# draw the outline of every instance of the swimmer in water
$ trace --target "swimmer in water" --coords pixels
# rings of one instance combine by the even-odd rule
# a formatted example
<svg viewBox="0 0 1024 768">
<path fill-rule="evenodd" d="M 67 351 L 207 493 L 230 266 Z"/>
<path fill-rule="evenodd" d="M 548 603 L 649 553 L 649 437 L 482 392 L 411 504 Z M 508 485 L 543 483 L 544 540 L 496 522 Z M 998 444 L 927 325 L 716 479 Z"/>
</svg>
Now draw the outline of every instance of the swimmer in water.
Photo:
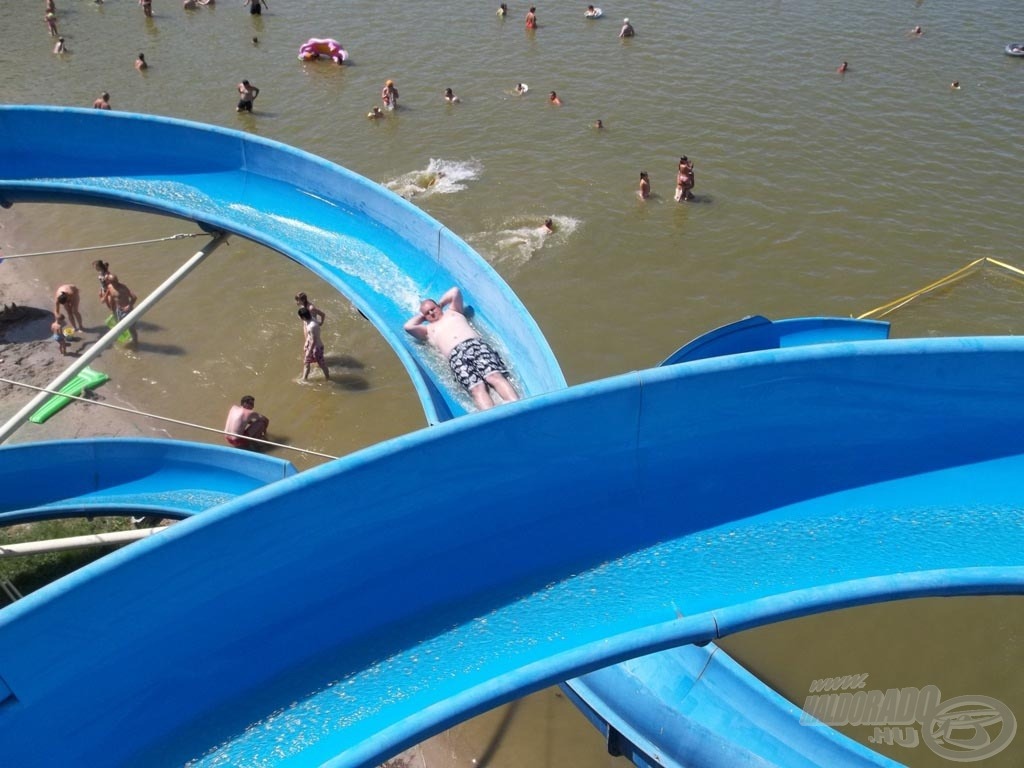
<svg viewBox="0 0 1024 768">
<path fill-rule="evenodd" d="M 843 61 L 841 65 L 838 67 L 837 72 L 842 74 L 848 71 L 849 67 L 847 61 Z"/>
<path fill-rule="evenodd" d="M 951 84 L 950 88 L 954 90 L 959 90 L 961 87 L 959 81 L 953 81 Z"/>
<path fill-rule="evenodd" d="M 638 193 L 637 193 L 640 199 L 645 200 L 649 198 L 651 194 L 651 188 L 648 173 L 645 171 L 640 171 L 640 178 Z"/>
<path fill-rule="evenodd" d="M 380 107 L 374 106 L 371 111 L 367 114 L 367 118 L 372 119 L 379 119 L 385 117 L 384 113 Z"/>
<path fill-rule="evenodd" d="M 598 18 L 598 15 L 597 11 L 593 5 L 588 5 L 587 9 L 584 14 L 585 18 Z"/>
<path fill-rule="evenodd" d="M 65 45 L 65 41 L 64 37 L 59 37 L 57 42 L 54 47 L 53 53 L 58 54 L 68 53 L 69 52 Z"/>
<path fill-rule="evenodd" d="M 520 95 L 524 95 L 528 91 L 528 87 L 526 84 L 519 82 L 515 87 L 515 92 Z"/>
<path fill-rule="evenodd" d="M 597 119 L 593 126 L 595 130 L 602 130 L 604 129 L 603 122 L 601 119 Z"/>
<path fill-rule="evenodd" d="M 561 106 L 562 102 L 555 91 L 551 91 L 548 98 L 549 102 L 550 103 L 557 106 Z"/>
<path fill-rule="evenodd" d="M 922 26 L 918 25 L 904 35 L 908 38 L 914 38 L 919 37 L 923 35 L 923 31 Z"/>
<path fill-rule="evenodd" d="M 499 7 L 496 15 L 503 18 L 508 15 L 508 9 L 507 4 L 503 2 Z"/>
<path fill-rule="evenodd" d="M 533 30 L 537 29 L 538 25 L 536 14 L 536 7 L 531 6 L 525 18 L 525 28 L 528 30 Z"/>
<path fill-rule="evenodd" d="M 450 104 L 458 103 L 461 101 L 453 92 L 452 88 L 445 88 L 444 97 L 445 101 Z"/>
<path fill-rule="evenodd" d="M 140 71 L 144 70 L 148 68 L 148 64 L 144 57 L 144 53 L 139 53 L 134 65 L 136 69 Z"/>
<path fill-rule="evenodd" d="M 549 233 L 553 233 L 555 230 L 554 224 L 552 218 L 546 218 L 543 225 L 541 229 L 544 232 Z"/>
<path fill-rule="evenodd" d="M 622 27 L 618 36 L 620 38 L 627 38 L 635 36 L 635 31 L 628 18 L 624 18 Z"/>
</svg>

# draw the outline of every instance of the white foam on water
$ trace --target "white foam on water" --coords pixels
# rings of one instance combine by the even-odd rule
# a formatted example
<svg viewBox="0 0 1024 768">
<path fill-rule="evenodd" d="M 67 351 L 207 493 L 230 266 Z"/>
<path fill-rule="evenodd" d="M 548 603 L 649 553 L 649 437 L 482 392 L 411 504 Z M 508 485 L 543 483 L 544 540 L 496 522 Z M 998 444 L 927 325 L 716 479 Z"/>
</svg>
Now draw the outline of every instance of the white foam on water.
<svg viewBox="0 0 1024 768">
<path fill-rule="evenodd" d="M 460 161 L 431 158 L 426 168 L 407 173 L 395 179 L 385 182 L 384 186 L 408 200 L 439 194 L 450 194 L 466 189 L 466 182 L 479 179 L 483 168 L 481 163 L 475 160 Z"/>
</svg>

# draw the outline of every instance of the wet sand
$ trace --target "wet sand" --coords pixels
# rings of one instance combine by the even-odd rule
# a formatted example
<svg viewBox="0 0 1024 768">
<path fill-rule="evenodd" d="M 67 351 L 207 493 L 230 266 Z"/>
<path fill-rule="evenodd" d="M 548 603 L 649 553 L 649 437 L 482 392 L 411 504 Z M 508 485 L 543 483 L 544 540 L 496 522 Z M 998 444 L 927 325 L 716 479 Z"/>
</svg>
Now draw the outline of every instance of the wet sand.
<svg viewBox="0 0 1024 768">
<path fill-rule="evenodd" d="M 0 416 L 5 423 L 36 395 L 36 391 L 18 384 L 45 387 L 86 348 L 98 339 L 98 332 L 78 333 L 68 345 L 68 356 L 62 357 L 57 344 L 51 338 L 52 307 L 40 306 L 40 294 L 33 279 L 34 273 L 28 261 L 6 260 L 0 266 L 0 365 L 0 397 Z M 101 406 L 105 403 L 130 407 L 114 398 L 100 386 L 88 395 L 94 403 L 72 402 L 42 425 L 25 423 L 6 442 L 17 443 L 99 436 L 164 437 L 165 433 L 143 418 Z"/>
</svg>

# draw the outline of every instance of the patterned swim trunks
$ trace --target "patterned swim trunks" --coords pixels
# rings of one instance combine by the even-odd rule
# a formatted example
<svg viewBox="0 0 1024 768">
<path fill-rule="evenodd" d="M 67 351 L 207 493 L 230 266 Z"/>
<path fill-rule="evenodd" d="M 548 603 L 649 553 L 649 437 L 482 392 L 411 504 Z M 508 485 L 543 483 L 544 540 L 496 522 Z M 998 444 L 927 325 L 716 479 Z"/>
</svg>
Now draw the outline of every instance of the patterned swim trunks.
<svg viewBox="0 0 1024 768">
<path fill-rule="evenodd" d="M 489 345 L 482 338 L 472 338 L 459 343 L 451 352 L 449 358 L 449 365 L 456 379 L 465 389 L 469 390 L 484 381 L 487 376 L 493 373 L 507 374 L 507 370 L 500 354 Z"/>
<path fill-rule="evenodd" d="M 304 357 L 304 364 L 310 364 L 316 363 L 319 364 L 324 362 L 324 346 L 322 343 L 316 345 L 311 349 L 307 350 Z"/>
</svg>

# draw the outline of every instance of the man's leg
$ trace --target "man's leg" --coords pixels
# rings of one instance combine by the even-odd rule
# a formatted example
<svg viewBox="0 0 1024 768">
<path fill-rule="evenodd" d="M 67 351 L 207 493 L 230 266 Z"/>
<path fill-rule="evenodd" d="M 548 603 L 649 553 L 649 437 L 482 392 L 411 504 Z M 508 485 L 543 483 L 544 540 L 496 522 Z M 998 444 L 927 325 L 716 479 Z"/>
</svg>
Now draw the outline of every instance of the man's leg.
<svg viewBox="0 0 1024 768">
<path fill-rule="evenodd" d="M 469 389 L 471 395 L 479 410 L 483 411 L 494 407 L 494 403 L 489 393 L 486 382 L 481 381 Z"/>
<path fill-rule="evenodd" d="M 519 396 L 515 389 L 505 376 L 499 372 L 493 372 L 486 376 L 486 381 L 490 386 L 494 388 L 505 402 L 511 402 L 519 400 Z"/>
</svg>

